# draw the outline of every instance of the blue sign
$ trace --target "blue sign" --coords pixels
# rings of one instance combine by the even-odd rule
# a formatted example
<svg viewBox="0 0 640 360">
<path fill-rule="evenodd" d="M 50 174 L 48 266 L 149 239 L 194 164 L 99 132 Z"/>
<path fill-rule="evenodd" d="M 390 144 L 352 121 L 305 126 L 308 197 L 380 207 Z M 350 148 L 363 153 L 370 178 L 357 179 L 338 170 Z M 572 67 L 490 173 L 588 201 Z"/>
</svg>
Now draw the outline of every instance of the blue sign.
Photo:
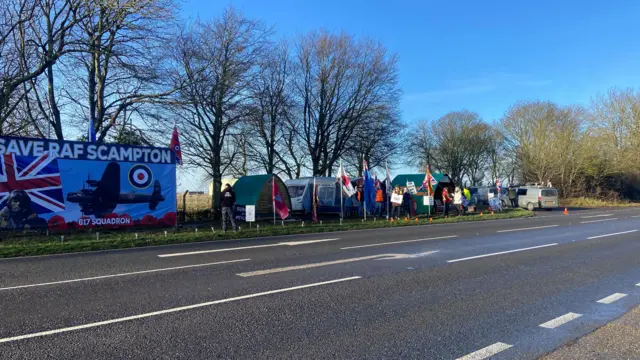
<svg viewBox="0 0 640 360">
<path fill-rule="evenodd" d="M 176 222 L 176 203 L 175 156 L 171 149 L 37 139 L 0 137 L 0 229 L 15 229 L 44 228 L 57 229 L 99 227 L 151 226 L 174 226 Z"/>
</svg>

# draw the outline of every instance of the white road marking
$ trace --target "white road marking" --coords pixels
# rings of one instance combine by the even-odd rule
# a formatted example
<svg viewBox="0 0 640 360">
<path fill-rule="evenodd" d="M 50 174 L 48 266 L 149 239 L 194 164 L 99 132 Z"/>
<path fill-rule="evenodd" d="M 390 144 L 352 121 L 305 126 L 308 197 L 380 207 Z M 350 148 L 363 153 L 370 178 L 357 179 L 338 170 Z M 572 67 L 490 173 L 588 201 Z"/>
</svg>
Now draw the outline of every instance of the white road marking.
<svg viewBox="0 0 640 360">
<path fill-rule="evenodd" d="M 601 215 L 596 215 L 586 216 L 580 217 L 583 219 L 595 218 L 600 217 L 608 217 L 616 215 L 614 214 L 599 214 Z"/>
<path fill-rule="evenodd" d="M 594 223 L 598 222 L 602 222 L 609 221 L 618 220 L 618 218 L 607 218 L 609 219 L 605 219 L 595 220 L 579 222 L 582 224 Z"/>
<path fill-rule="evenodd" d="M 539 325 L 539 326 L 544 328 L 553 329 L 558 327 L 566 323 L 576 319 L 582 316 L 583 315 L 579 314 L 570 312 L 566 314 L 549 321 Z"/>
<path fill-rule="evenodd" d="M 335 238 L 331 239 L 324 239 L 303 241 L 291 242 L 283 242 L 272 244 L 259 245 L 240 247 L 227 248 L 221 249 L 207 250 L 187 252 L 180 253 L 162 254 L 158 255 L 158 257 L 163 258 L 180 256 L 195 255 L 222 252 L 242 250 L 261 248 L 283 246 L 289 246 L 304 245 L 323 242 L 339 240 L 341 238 Z"/>
<path fill-rule="evenodd" d="M 391 242 L 379 243 L 363 245 L 340 248 L 342 250 L 370 247 L 389 245 L 415 242 L 419 242 L 432 240 L 443 239 L 459 237 L 456 235 L 450 235 L 452 236 L 447 236 L 435 237 L 431 238 L 419 239 L 400 241 Z"/>
<path fill-rule="evenodd" d="M 360 275 L 351 277 L 309 284 L 251 294 L 208 302 L 185 306 L 156 311 L 137 315 L 86 324 L 46 331 L 11 337 L 0 339 L 0 343 L 6 343 L 21 340 L 51 335 L 79 330 L 91 328 L 113 324 L 156 316 L 194 309 L 225 303 L 280 293 L 325 285 L 353 280 L 360 279 Z"/>
<path fill-rule="evenodd" d="M 459 358 L 456 360 L 480 360 L 488 358 L 499 353 L 512 347 L 513 345 L 506 344 L 499 342 L 489 346 L 467 355 Z"/>
<path fill-rule="evenodd" d="M 627 296 L 628 296 L 628 294 L 620 293 L 615 293 L 611 295 L 597 301 L 598 303 L 605 304 L 610 304 L 623 298 Z"/>
<path fill-rule="evenodd" d="M 639 283 L 637 284 L 635 285 L 639 287 L 640 287 L 640 283 Z"/>
<path fill-rule="evenodd" d="M 208 263 L 173 267 L 156 269 L 124 273 L 91 277 L 66 280 L 42 283 L 24 285 L 0 288 L 0 291 L 7 290 L 13 290 L 34 287 L 54 285 L 86 281 L 110 278 L 144 274 L 167 271 L 201 267 L 224 264 L 239 262 L 249 261 L 252 259 L 239 259 L 237 260 L 233 260 Z"/>
<path fill-rule="evenodd" d="M 550 228 L 560 226 L 558 225 L 549 225 L 547 226 L 542 226 L 534 227 L 522 228 L 514 229 L 500 230 L 496 232 L 498 233 L 511 232 L 518 231 L 522 231 L 539 229 Z"/>
<path fill-rule="evenodd" d="M 435 251 L 417 254 L 382 254 L 351 258 L 315 263 L 276 268 L 254 271 L 235 274 L 242 277 L 248 277 L 297 270 L 301 270 L 306 269 L 326 266 L 346 263 L 376 259 L 377 260 L 384 260 L 403 259 L 422 256 L 437 252 Z"/>
<path fill-rule="evenodd" d="M 558 245 L 558 243 L 551 243 L 553 244 L 548 244 L 537 246 L 531 247 L 512 250 L 493 253 L 480 255 L 469 257 L 451 260 L 446 261 L 449 263 L 459 262 L 462 261 L 475 259 L 505 254 L 516 252 L 529 250 L 547 247 L 554 246 Z"/>
<path fill-rule="evenodd" d="M 601 235 L 589 237 L 586 239 L 595 239 L 600 238 L 614 236 L 636 232 L 639 230 L 631 230 L 629 231 L 620 232 Z"/>
<path fill-rule="evenodd" d="M 640 215 L 635 215 L 637 216 L 631 216 L 631 218 L 636 218 L 640 217 Z"/>
</svg>

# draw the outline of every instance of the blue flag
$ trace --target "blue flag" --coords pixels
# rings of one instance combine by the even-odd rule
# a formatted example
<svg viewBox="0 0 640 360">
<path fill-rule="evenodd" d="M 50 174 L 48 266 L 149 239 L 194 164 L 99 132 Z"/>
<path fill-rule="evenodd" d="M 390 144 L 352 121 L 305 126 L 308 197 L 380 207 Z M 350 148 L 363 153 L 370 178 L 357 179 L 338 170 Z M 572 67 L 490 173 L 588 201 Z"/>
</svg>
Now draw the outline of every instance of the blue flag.
<svg viewBox="0 0 640 360">
<path fill-rule="evenodd" d="M 373 212 L 375 208 L 376 189 L 375 191 L 374 181 L 371 176 L 367 165 L 365 160 L 364 165 L 363 179 L 364 185 L 364 198 L 366 202 L 366 206 L 368 211 Z"/>
<path fill-rule="evenodd" d="M 88 130 L 87 135 L 87 141 L 90 142 L 96 142 L 96 135 L 94 125 L 94 123 L 92 119 L 90 119 L 89 122 Z"/>
</svg>

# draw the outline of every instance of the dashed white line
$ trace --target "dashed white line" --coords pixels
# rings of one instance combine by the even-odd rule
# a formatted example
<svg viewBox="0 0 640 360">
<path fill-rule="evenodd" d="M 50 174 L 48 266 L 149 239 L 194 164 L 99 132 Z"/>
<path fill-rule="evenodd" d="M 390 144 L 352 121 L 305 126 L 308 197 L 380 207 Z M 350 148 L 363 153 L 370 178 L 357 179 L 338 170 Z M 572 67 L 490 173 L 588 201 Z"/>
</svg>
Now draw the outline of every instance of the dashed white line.
<svg viewBox="0 0 640 360">
<path fill-rule="evenodd" d="M 615 293 L 611 295 L 597 301 L 598 303 L 605 304 L 610 304 L 623 298 L 627 296 L 628 296 L 628 294 L 620 293 Z"/>
<path fill-rule="evenodd" d="M 550 228 L 560 226 L 558 225 L 550 225 L 546 226 L 530 227 L 526 228 L 510 229 L 496 231 L 499 233 L 509 232 L 522 231 L 539 229 Z"/>
<path fill-rule="evenodd" d="M 579 314 L 570 312 L 566 314 L 549 321 L 539 325 L 539 326 L 544 328 L 553 329 L 578 318 L 582 316 L 583 315 Z"/>
<path fill-rule="evenodd" d="M 494 344 L 493 344 L 477 351 L 469 354 L 465 356 L 459 358 L 456 360 L 482 360 L 490 357 L 499 353 L 512 347 L 513 345 L 506 344 L 499 342 Z"/>
<path fill-rule="evenodd" d="M 586 239 L 595 239 L 600 238 L 614 236 L 636 232 L 639 230 L 631 230 L 629 231 L 620 232 L 601 235 L 589 237 Z"/>
<path fill-rule="evenodd" d="M 0 339 L 0 343 L 6 343 L 21 340 L 51 335 L 85 329 L 97 327 L 124 322 L 156 316 L 210 306 L 230 302 L 258 297 L 308 288 L 348 281 L 353 280 L 360 279 L 360 276 L 354 276 L 345 278 L 303 285 L 251 294 L 208 302 L 185 306 L 173 308 L 131 316 L 69 327 L 46 331 L 11 337 Z"/>
<path fill-rule="evenodd" d="M 631 218 L 639 218 L 640 216 L 640 215 L 635 215 L 637 216 L 631 216 Z"/>
<path fill-rule="evenodd" d="M 340 248 L 342 250 L 370 247 L 389 245 L 406 243 L 419 242 L 432 240 L 443 239 L 459 237 L 456 235 L 450 235 L 452 236 L 447 236 L 435 237 L 431 238 L 419 239 L 400 241 L 391 242 L 379 243 L 363 245 Z"/>
<path fill-rule="evenodd" d="M 82 278 L 58 281 L 32 284 L 8 287 L 0 288 L 0 291 L 11 290 L 35 287 L 44 286 L 63 284 L 77 282 L 87 281 L 110 278 L 128 276 L 151 273 L 185 269 L 232 263 L 239 262 L 249 261 L 252 259 L 239 259 L 237 260 L 233 260 L 216 262 L 183 266 L 164 268 L 116 274 L 99 276 Z"/>
<path fill-rule="evenodd" d="M 640 287 L 640 283 L 639 283 L 637 284 L 635 285 L 639 287 Z"/>
<path fill-rule="evenodd" d="M 600 217 L 608 217 L 616 215 L 614 214 L 603 214 L 599 215 L 595 215 L 587 216 L 580 217 L 583 219 L 595 218 Z"/>
<path fill-rule="evenodd" d="M 618 220 L 618 218 L 607 218 L 609 219 L 605 219 L 595 220 L 579 222 L 582 224 L 594 223 L 601 222 L 609 221 Z"/>
<path fill-rule="evenodd" d="M 427 255 L 438 252 L 437 250 L 418 254 L 382 254 L 344 259 L 322 262 L 276 268 L 241 273 L 235 274 L 242 277 L 246 277 L 262 275 L 296 270 L 300 270 L 319 267 L 354 262 L 368 260 L 383 260 L 404 259 L 424 256 Z"/>
<path fill-rule="evenodd" d="M 222 252 L 242 250 L 261 248 L 283 246 L 291 246 L 304 245 L 323 242 L 333 241 L 340 240 L 339 238 L 334 238 L 330 239 L 324 239 L 303 241 L 291 242 L 283 242 L 271 244 L 260 245 L 240 247 L 227 248 L 221 249 L 205 250 L 188 252 L 179 253 L 163 254 L 158 255 L 158 257 L 162 258 L 202 254 Z"/>
<path fill-rule="evenodd" d="M 559 244 L 557 243 L 551 243 L 553 244 L 548 244 L 537 246 L 531 247 L 512 250 L 493 253 L 480 255 L 469 257 L 451 260 L 446 261 L 449 263 L 459 262 L 462 261 L 475 259 L 493 256 L 511 253 L 522 251 L 537 249 L 546 247 L 555 246 Z"/>
</svg>

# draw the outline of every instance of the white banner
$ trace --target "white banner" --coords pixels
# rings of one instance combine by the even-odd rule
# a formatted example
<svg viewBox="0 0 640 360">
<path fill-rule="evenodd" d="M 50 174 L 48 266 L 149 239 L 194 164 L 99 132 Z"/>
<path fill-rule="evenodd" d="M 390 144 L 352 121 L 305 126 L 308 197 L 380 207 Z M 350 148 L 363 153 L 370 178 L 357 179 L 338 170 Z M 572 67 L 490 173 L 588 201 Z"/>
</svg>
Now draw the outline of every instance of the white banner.
<svg viewBox="0 0 640 360">
<path fill-rule="evenodd" d="M 407 182 L 407 188 L 410 194 L 415 194 L 417 191 L 416 187 L 414 182 Z"/>
<path fill-rule="evenodd" d="M 392 194 L 391 197 L 391 202 L 397 204 L 402 204 L 403 196 L 398 194 Z"/>
<path fill-rule="evenodd" d="M 246 205 L 245 208 L 245 221 L 248 222 L 255 222 L 255 205 Z"/>
<path fill-rule="evenodd" d="M 427 206 L 433 206 L 434 204 L 434 197 L 432 196 L 425 196 L 423 197 L 424 205 Z"/>
</svg>

